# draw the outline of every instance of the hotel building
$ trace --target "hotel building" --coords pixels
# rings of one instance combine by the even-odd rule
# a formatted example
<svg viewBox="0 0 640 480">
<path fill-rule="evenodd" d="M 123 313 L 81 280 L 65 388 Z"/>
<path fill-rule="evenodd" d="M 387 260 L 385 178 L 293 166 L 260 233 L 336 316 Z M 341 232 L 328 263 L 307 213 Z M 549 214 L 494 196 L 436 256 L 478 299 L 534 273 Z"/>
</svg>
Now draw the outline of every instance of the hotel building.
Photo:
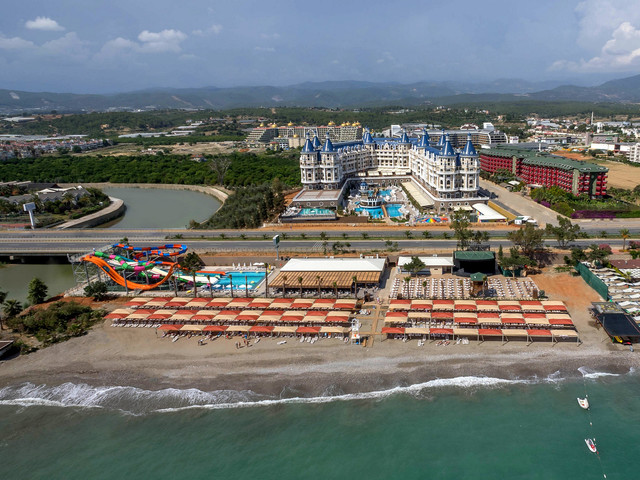
<svg viewBox="0 0 640 480">
<path fill-rule="evenodd" d="M 480 168 L 486 172 L 493 173 L 499 170 L 506 170 L 528 184 L 546 187 L 557 186 L 575 195 L 585 194 L 592 198 L 606 195 L 607 168 L 602 166 L 586 162 L 578 161 L 555 155 L 514 148 L 501 147 L 493 149 L 482 150 L 480 154 Z"/>
<path fill-rule="evenodd" d="M 425 129 L 419 138 L 409 138 L 405 131 L 400 139 L 376 139 L 366 130 L 361 140 L 334 144 L 328 135 L 323 145 L 316 135 L 312 140 L 307 136 L 300 158 L 301 180 L 305 190 L 298 198 L 298 205 L 311 206 L 304 203 L 305 192 L 309 192 L 308 199 L 313 197 L 312 191 L 319 190 L 341 192 L 347 185 L 349 180 L 353 180 L 387 184 L 405 182 L 413 182 L 431 201 L 433 210 L 443 212 L 460 207 L 468 207 L 475 203 L 488 201 L 485 197 L 480 197 L 478 191 L 479 169 L 478 156 L 469 133 L 463 149 L 456 150 L 447 134 L 442 134 L 437 142 L 433 141 Z"/>
</svg>

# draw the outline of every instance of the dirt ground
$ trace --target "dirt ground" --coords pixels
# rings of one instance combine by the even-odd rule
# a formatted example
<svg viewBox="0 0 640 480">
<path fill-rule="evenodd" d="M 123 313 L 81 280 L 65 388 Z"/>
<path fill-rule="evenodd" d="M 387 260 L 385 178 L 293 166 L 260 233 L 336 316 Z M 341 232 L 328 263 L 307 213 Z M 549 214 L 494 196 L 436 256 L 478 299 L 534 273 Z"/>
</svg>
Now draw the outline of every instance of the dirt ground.
<svg viewBox="0 0 640 480">
<path fill-rule="evenodd" d="M 187 144 L 181 145 L 150 145 L 144 148 L 150 148 L 154 150 L 168 150 L 173 154 L 187 155 L 200 154 L 217 154 L 230 153 L 237 150 L 236 146 L 237 142 L 227 141 L 229 142 L 205 142 L 192 145 Z M 123 143 L 114 146 L 101 149 L 97 151 L 90 151 L 78 154 L 76 155 L 94 155 L 98 153 L 102 155 L 120 156 L 127 155 L 133 155 L 140 152 L 142 146 L 131 143 Z M 261 151 L 265 149 L 251 149 L 251 151 Z"/>
<path fill-rule="evenodd" d="M 592 288 L 588 286 L 580 276 L 574 276 L 568 273 L 559 273 L 546 269 L 542 275 L 536 275 L 531 277 L 540 289 L 545 291 L 550 299 L 563 301 L 566 305 L 582 341 L 595 342 L 601 342 L 606 339 L 606 335 L 597 327 L 595 322 L 588 310 L 593 302 L 604 301 Z"/>
</svg>

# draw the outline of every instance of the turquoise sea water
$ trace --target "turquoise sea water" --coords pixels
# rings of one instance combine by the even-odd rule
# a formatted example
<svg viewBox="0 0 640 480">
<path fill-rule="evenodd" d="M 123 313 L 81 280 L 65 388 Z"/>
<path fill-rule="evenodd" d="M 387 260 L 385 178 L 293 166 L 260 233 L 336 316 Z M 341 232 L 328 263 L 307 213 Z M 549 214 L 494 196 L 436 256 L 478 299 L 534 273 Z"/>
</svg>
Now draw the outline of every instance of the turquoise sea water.
<svg viewBox="0 0 640 480">
<path fill-rule="evenodd" d="M 474 377 L 441 380 L 369 394 L 297 399 L 266 398 L 247 392 L 201 392 L 197 390 L 152 392 L 129 388 L 96 389 L 87 386 L 67 384 L 56 388 L 25 386 L 0 389 L 0 455 L 4 471 L 15 474 L 14 478 L 59 478 L 72 479 L 143 478 L 166 479 L 182 478 L 323 479 L 512 479 L 596 479 L 637 478 L 637 445 L 640 438 L 640 377 L 633 373 L 620 376 L 588 375 L 592 378 L 567 381 L 558 378 L 519 382 Z M 575 397 L 584 395 L 586 385 L 592 407 L 590 413 L 579 408 Z M 583 440 L 595 436 L 601 456 L 589 453 Z"/>
</svg>

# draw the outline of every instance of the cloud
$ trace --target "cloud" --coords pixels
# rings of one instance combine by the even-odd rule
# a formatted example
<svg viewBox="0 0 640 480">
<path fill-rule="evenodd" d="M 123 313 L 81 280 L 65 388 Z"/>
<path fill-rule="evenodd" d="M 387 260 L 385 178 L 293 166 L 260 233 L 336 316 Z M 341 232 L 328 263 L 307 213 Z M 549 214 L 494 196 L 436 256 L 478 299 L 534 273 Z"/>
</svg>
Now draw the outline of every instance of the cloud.
<svg viewBox="0 0 640 480">
<path fill-rule="evenodd" d="M 268 52 L 272 53 L 276 51 L 275 48 L 271 47 L 267 47 L 258 46 L 254 47 L 254 50 L 258 52 Z"/>
<path fill-rule="evenodd" d="M 179 30 L 170 29 L 157 32 L 152 32 L 145 30 L 138 35 L 139 42 L 134 41 L 121 37 L 107 41 L 96 55 L 96 59 L 104 59 L 115 56 L 130 53 L 163 53 L 167 52 L 178 53 L 182 51 L 181 44 L 188 36 Z"/>
<path fill-rule="evenodd" d="M 157 32 L 152 32 L 145 30 L 138 35 L 138 39 L 141 43 L 140 46 L 140 50 L 144 52 L 156 53 L 167 52 L 180 52 L 181 48 L 180 43 L 186 39 L 187 35 L 178 30 L 170 29 Z"/>
<path fill-rule="evenodd" d="M 25 23 L 25 27 L 31 30 L 54 31 L 62 31 L 66 29 L 57 23 L 58 22 L 48 17 L 42 17 L 38 16 L 35 20 L 30 20 Z"/>
<path fill-rule="evenodd" d="M 42 45 L 42 49 L 50 54 L 67 56 L 68 57 L 86 57 L 89 53 L 85 42 L 80 39 L 75 32 L 69 32 L 62 37 L 47 42 Z"/>
<path fill-rule="evenodd" d="M 0 49 L 5 50 L 21 50 L 33 48 L 36 46 L 33 42 L 17 37 L 8 38 L 0 35 Z"/>
<path fill-rule="evenodd" d="M 216 35 L 220 34 L 223 28 L 223 26 L 219 24 L 214 24 L 205 30 L 199 29 L 192 31 L 192 34 L 196 36 L 206 36 L 210 34 L 212 34 Z"/>
<path fill-rule="evenodd" d="M 564 70 L 588 72 L 595 72 L 608 70 L 625 71 L 640 67 L 640 29 L 635 28 L 630 22 L 626 21 L 619 24 L 617 28 L 612 32 L 610 37 L 601 48 L 598 54 L 587 60 L 574 61 L 560 60 L 553 63 L 551 67 L 552 70 Z"/>
</svg>

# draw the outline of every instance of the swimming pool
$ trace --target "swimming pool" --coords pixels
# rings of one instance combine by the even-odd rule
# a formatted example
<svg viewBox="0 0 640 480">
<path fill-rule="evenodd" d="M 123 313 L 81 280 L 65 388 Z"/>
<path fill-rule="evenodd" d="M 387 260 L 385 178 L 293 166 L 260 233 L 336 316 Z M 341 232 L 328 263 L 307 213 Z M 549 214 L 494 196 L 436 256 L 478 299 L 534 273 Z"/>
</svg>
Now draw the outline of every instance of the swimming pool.
<svg viewBox="0 0 640 480">
<path fill-rule="evenodd" d="M 299 214 L 301 216 L 324 215 L 334 215 L 335 211 L 330 209 L 324 208 L 302 208 Z"/>
<path fill-rule="evenodd" d="M 383 211 L 381 207 L 359 207 L 354 210 L 359 213 L 365 210 L 368 212 L 368 216 L 375 219 L 380 219 L 384 218 L 384 216 Z"/>
<path fill-rule="evenodd" d="M 392 196 L 393 192 L 391 189 L 386 189 L 384 190 L 379 190 L 378 195 L 380 197 Z"/>
<path fill-rule="evenodd" d="M 400 210 L 400 208 L 404 205 L 400 204 L 386 204 L 386 209 L 388 214 L 390 218 L 394 218 L 403 217 L 404 215 Z"/>
<path fill-rule="evenodd" d="M 258 287 L 258 285 L 265 279 L 265 272 L 254 272 L 249 271 L 245 272 L 229 272 L 225 275 L 220 277 L 219 281 L 213 286 L 217 289 L 230 289 L 229 286 L 232 280 L 233 284 L 234 290 L 237 288 L 242 289 L 248 288 L 248 290 L 252 290 Z M 231 275 L 231 280 L 228 276 Z"/>
</svg>

